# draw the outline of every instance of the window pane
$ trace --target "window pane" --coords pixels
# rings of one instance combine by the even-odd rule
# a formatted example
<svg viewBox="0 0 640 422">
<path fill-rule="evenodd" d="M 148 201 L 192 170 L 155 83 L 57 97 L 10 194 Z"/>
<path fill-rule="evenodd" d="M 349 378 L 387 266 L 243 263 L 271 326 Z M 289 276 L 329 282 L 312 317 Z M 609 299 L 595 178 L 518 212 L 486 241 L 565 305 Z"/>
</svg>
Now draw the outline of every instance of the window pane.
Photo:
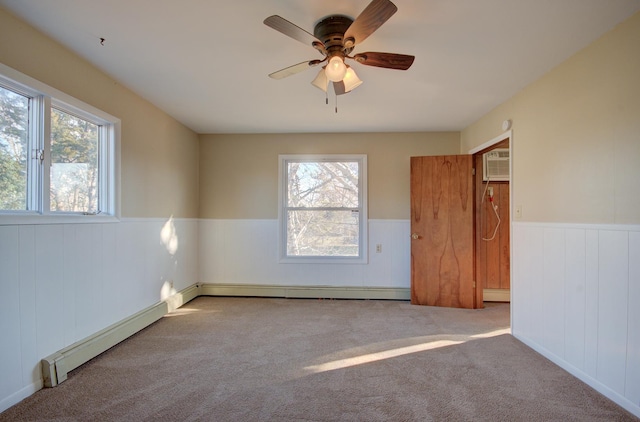
<svg viewBox="0 0 640 422">
<path fill-rule="evenodd" d="M 355 210 L 335 211 L 322 210 L 306 211 L 296 210 L 287 212 L 287 256 L 359 256 L 359 212 Z"/>
<path fill-rule="evenodd" d="M 0 87 L 0 210 L 27 210 L 27 182 L 28 132 L 29 98 L 4 88 Z"/>
<path fill-rule="evenodd" d="M 288 188 L 287 207 L 334 207 L 357 208 L 359 204 L 358 193 L 358 162 L 287 162 Z"/>
<path fill-rule="evenodd" d="M 51 109 L 51 161 L 50 184 L 50 211 L 81 212 L 98 212 L 98 125 L 57 109 Z"/>
</svg>

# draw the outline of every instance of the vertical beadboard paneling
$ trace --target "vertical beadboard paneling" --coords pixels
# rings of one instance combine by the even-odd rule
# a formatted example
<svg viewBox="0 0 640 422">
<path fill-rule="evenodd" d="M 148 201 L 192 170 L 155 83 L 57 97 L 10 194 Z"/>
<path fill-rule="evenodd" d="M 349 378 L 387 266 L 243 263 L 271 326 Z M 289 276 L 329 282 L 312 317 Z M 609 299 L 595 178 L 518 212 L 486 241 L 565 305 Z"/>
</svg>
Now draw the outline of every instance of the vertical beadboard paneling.
<svg viewBox="0 0 640 422">
<path fill-rule="evenodd" d="M 20 293 L 19 276 L 19 259 L 18 250 L 12 246 L 18 243 L 19 232 L 17 227 L 0 227 L 0 268 L 2 272 L 0 279 L 0 287 L 3 291 L 0 295 L 0 333 L 2 333 L 2 347 L 0 347 L 0 372 L 5 380 L 0 386 L 0 398 L 12 393 L 22 385 L 21 367 L 14 362 L 20 361 L 21 351 L 20 311 L 18 298 Z"/>
<path fill-rule="evenodd" d="M 585 270 L 586 262 L 585 229 L 570 229 L 565 231 L 565 270 L 564 274 L 565 286 L 564 304 L 565 324 L 565 359 L 575 367 L 584 370 L 585 348 L 585 318 L 586 313 L 585 304 Z"/>
<path fill-rule="evenodd" d="M 628 328 L 627 333 L 628 337 L 627 350 L 626 374 L 625 397 L 640 406 L 640 313 L 640 232 L 630 232 L 629 237 L 629 291 L 627 305 L 629 311 L 628 316 Z"/>
<path fill-rule="evenodd" d="M 543 315 L 542 313 L 544 343 L 551 352 L 560 357 L 564 357 L 564 340 L 565 336 L 564 325 L 565 305 L 564 301 L 565 279 L 565 233 L 564 229 L 546 228 L 544 232 L 543 276 L 541 282 L 543 286 Z"/>
<path fill-rule="evenodd" d="M 24 386 L 40 383 L 39 358 L 37 354 L 37 318 L 35 257 L 36 239 L 35 228 L 31 226 L 19 226 L 19 236 L 17 248 L 19 256 L 20 294 L 18 301 L 20 305 L 21 357 L 22 378 Z"/>
<path fill-rule="evenodd" d="M 101 285 L 101 296 L 100 307 L 101 311 L 98 323 L 100 327 L 106 327 L 111 324 L 115 318 L 112 309 L 114 303 L 118 303 L 123 292 L 116 288 L 120 263 L 117 260 L 118 255 L 117 250 L 119 246 L 117 242 L 117 224 L 104 224 L 100 226 L 102 249 L 100 259 L 102 270 L 100 274 L 96 274 L 96 281 Z"/>
<path fill-rule="evenodd" d="M 379 220 L 370 220 L 368 224 L 369 229 L 368 264 L 364 269 L 363 284 L 370 286 L 383 287 L 392 281 L 392 259 L 393 249 L 392 234 L 393 226 L 385 223 Z M 382 248 L 380 253 L 376 252 L 376 245 L 381 245 Z"/>
<path fill-rule="evenodd" d="M 392 287 L 403 288 L 410 288 L 411 284 L 411 254 L 410 247 L 411 243 L 410 236 L 411 234 L 410 221 L 408 220 L 391 221 L 391 281 Z"/>
<path fill-rule="evenodd" d="M 598 308 L 599 312 L 598 329 L 598 360 L 597 375 L 598 379 L 618 393 L 624 395 L 628 322 L 627 315 L 627 301 L 629 285 L 628 273 L 629 265 L 628 242 L 628 233 L 624 231 L 609 231 L 601 230 L 600 234 L 599 259 L 599 281 Z"/>
<path fill-rule="evenodd" d="M 525 238 L 526 245 L 528 252 L 523 259 L 524 263 L 521 275 L 525 277 L 523 281 L 528 288 L 528 296 L 525 300 L 525 308 L 526 312 L 523 318 L 528 320 L 531 338 L 535 341 L 542 343 L 544 342 L 544 327 L 543 322 L 545 294 L 543 279 L 544 245 L 544 231 L 527 228 Z"/>
<path fill-rule="evenodd" d="M 171 273 L 174 279 L 174 290 L 179 291 L 193 284 L 193 280 L 198 280 L 197 268 L 198 264 L 198 234 L 196 221 L 188 221 L 178 220 L 175 222 L 179 243 L 178 248 L 171 261 Z M 189 243 L 188 239 L 194 240 Z"/>
<path fill-rule="evenodd" d="M 64 277 L 64 225 L 42 225 L 36 227 L 36 245 L 35 252 L 36 286 L 37 332 L 37 355 L 43 357 L 63 348 L 65 344 L 65 321 L 63 309 L 65 305 L 63 286 L 65 282 Z"/>
<path fill-rule="evenodd" d="M 63 232 L 61 253 L 63 254 L 62 267 L 62 302 L 58 312 L 62 315 L 62 320 L 60 326 L 64 333 L 63 344 L 67 346 L 73 343 L 76 337 L 77 319 L 76 313 L 78 308 L 79 299 L 86 296 L 76 291 L 79 285 L 78 278 L 86 266 L 86 261 L 81 259 L 79 255 L 84 245 L 81 245 L 77 242 L 75 236 L 79 225 L 62 225 L 61 228 Z"/>
<path fill-rule="evenodd" d="M 0 356 L 0 412 L 42 386 L 40 370 L 40 359 L 95 333 L 158 302 L 163 281 L 180 278 L 181 290 L 198 282 L 198 220 L 175 220 L 180 247 L 184 249 L 184 265 L 179 267 L 176 254 L 171 254 L 160 240 L 160 233 L 166 219 L 133 219 L 110 224 L 68 224 L 0 226 L 0 335 L 2 339 Z"/>
<path fill-rule="evenodd" d="M 145 229 L 144 225 L 137 221 L 124 221 L 117 225 L 116 239 L 117 251 L 118 272 L 112 286 L 118 291 L 120 296 L 117 301 L 113 304 L 114 309 L 113 312 L 118 320 L 123 319 L 133 314 L 143 307 L 136 307 L 136 300 L 145 297 L 144 280 L 145 261 L 147 253 L 145 247 L 147 243 L 145 237 Z"/>
<path fill-rule="evenodd" d="M 527 316 L 531 314 L 530 293 L 530 283 L 527 274 L 526 264 L 527 254 L 513 254 L 511 264 L 513 278 L 518 280 L 518 283 L 512 283 L 511 287 L 512 303 L 520 303 L 518 311 L 512 313 L 511 318 L 512 332 L 517 332 L 523 337 L 531 338 L 531 321 Z M 515 226 L 512 230 L 512 249 L 515 250 L 526 247 L 527 244 L 525 235 L 527 231 L 527 227 Z"/>
<path fill-rule="evenodd" d="M 369 220 L 369 262 L 365 264 L 299 264 L 278 262 L 278 220 L 201 220 L 199 227 L 199 254 L 200 280 L 205 283 L 237 284 L 296 285 L 306 286 L 319 285 L 346 287 L 410 287 L 410 222 L 406 220 Z M 375 253 L 375 244 L 382 244 L 382 253 Z"/>
<path fill-rule="evenodd" d="M 640 228 L 636 226 L 571 225 L 515 222 L 513 226 L 513 275 L 512 330 L 513 334 L 634 414 L 640 417 L 640 309 L 637 305 L 640 301 Z M 537 301 L 547 301 L 542 307 L 531 303 Z M 544 335 L 539 335 L 539 326 L 544 326 Z"/>
<path fill-rule="evenodd" d="M 100 275 L 102 250 L 101 236 L 95 225 L 91 224 L 76 225 L 75 240 L 78 246 L 73 262 L 66 263 L 65 268 L 71 269 L 75 274 L 74 281 L 75 301 L 74 305 L 76 326 L 75 337 L 71 339 L 69 345 L 96 332 L 100 329 L 101 295 L 102 287 Z"/>
<path fill-rule="evenodd" d="M 585 235 L 585 312 L 584 316 L 585 334 L 585 370 L 586 374 L 593 378 L 597 378 L 598 342 L 598 316 L 599 268 L 599 230 L 586 230 Z"/>
</svg>

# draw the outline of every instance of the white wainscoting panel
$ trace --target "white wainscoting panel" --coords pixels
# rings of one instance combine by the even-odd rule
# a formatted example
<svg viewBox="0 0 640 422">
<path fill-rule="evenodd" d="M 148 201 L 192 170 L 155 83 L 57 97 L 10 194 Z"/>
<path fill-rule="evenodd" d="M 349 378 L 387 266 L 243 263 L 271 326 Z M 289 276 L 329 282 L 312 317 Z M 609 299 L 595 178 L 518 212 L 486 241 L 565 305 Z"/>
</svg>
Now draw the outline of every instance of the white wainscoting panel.
<svg viewBox="0 0 640 422">
<path fill-rule="evenodd" d="M 640 226 L 618 225 L 588 225 L 529 223 L 513 222 L 512 334 L 636 415 L 640 416 L 640 298 Z"/>
<path fill-rule="evenodd" d="M 0 380 L 0 412 L 43 387 L 39 360 L 159 302 L 174 293 L 198 282 L 198 219 L 123 219 L 120 223 L 86 224 L 15 225 L 0 226 Z"/>
<path fill-rule="evenodd" d="M 278 220 L 216 220 L 200 220 L 200 279 L 203 283 L 214 284 L 236 284 L 300 286 L 379 287 L 410 288 L 410 220 L 369 220 L 368 247 L 368 264 L 295 264 L 278 262 Z M 376 253 L 376 244 L 382 245 L 382 253 Z"/>
</svg>

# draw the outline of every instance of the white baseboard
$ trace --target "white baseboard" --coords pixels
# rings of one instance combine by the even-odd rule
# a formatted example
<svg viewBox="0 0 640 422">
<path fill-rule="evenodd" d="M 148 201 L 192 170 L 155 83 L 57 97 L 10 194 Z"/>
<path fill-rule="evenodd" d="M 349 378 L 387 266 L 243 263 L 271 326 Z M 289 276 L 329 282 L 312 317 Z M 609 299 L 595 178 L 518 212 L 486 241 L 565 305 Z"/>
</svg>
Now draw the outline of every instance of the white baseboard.
<svg viewBox="0 0 640 422">
<path fill-rule="evenodd" d="M 199 286 L 196 284 L 185 289 L 160 302 L 98 332 L 67 347 L 41 360 L 41 367 L 44 387 L 53 387 L 66 380 L 69 372 L 158 320 L 168 313 L 176 309 L 199 295 Z"/>
<path fill-rule="evenodd" d="M 18 403 L 43 388 L 42 380 L 31 384 L 23 388 L 0 401 L 0 413 L 4 411 L 10 407 Z"/>
<path fill-rule="evenodd" d="M 489 289 L 485 288 L 483 291 L 483 301 L 488 302 L 510 302 L 510 289 Z"/>
<path fill-rule="evenodd" d="M 581 370 L 571 365 L 563 359 L 559 357 L 530 339 L 513 333 L 514 337 L 541 355 L 594 389 L 626 410 L 636 416 L 640 418 L 640 405 L 631 401 Z"/>
<path fill-rule="evenodd" d="M 200 287 L 200 295 L 207 296 L 227 296 L 260 297 L 305 298 L 342 299 L 367 299 L 398 300 L 410 300 L 410 288 L 353 287 L 319 286 L 295 286 L 273 285 L 231 284 L 202 284 Z"/>
</svg>

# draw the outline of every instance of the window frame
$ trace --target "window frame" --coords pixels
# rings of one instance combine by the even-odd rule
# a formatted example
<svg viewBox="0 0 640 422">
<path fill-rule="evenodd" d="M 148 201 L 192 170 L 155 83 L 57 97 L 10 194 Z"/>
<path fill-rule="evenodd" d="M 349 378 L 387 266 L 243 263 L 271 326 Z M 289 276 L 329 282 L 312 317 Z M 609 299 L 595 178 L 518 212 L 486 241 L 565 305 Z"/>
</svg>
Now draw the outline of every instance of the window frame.
<svg viewBox="0 0 640 422">
<path fill-rule="evenodd" d="M 115 117 L 5 65 L 0 62 L 0 85 L 30 99 L 29 110 L 29 135 L 27 157 L 28 162 L 27 195 L 27 210 L 0 210 L 0 225 L 28 224 L 89 223 L 120 222 L 120 142 L 121 120 Z M 98 203 L 99 213 L 50 211 L 51 128 L 51 111 L 52 107 L 93 123 L 99 125 L 98 180 Z M 41 163 L 34 156 L 36 149 L 44 152 Z"/>
<path fill-rule="evenodd" d="M 278 257 L 279 263 L 315 264 L 368 264 L 368 214 L 367 210 L 368 198 L 367 175 L 367 154 L 362 154 L 279 154 L 278 185 Z M 287 166 L 289 162 L 322 162 L 332 161 L 336 162 L 345 161 L 357 161 L 359 165 L 359 200 L 360 204 L 358 209 L 359 215 L 359 251 L 358 256 L 293 256 L 287 255 L 287 187 L 288 183 Z"/>
</svg>

